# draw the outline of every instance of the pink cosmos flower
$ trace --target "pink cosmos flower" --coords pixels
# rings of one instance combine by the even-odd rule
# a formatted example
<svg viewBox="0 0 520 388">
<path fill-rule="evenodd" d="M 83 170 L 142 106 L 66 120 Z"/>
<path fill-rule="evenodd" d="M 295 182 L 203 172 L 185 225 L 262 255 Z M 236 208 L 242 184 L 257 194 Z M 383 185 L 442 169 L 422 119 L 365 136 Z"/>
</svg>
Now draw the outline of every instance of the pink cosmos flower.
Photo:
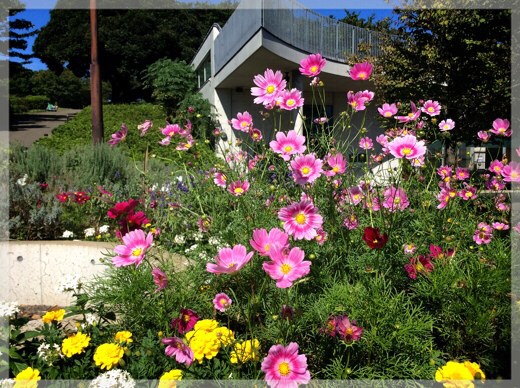
<svg viewBox="0 0 520 388">
<path fill-rule="evenodd" d="M 435 116 L 440 114 L 441 109 L 441 105 L 436 101 L 429 100 L 427 101 L 426 101 L 421 109 L 421 111 L 429 115 L 430 116 Z"/>
<path fill-rule="evenodd" d="M 257 87 L 251 87 L 251 94 L 257 97 L 253 100 L 255 104 L 273 104 L 281 91 L 285 89 L 286 85 L 286 81 L 283 79 L 283 75 L 281 71 L 276 71 L 276 74 L 270 69 L 266 69 L 263 76 L 259 74 L 255 76 L 253 81 Z"/>
<path fill-rule="evenodd" d="M 345 218 L 342 224 L 342 225 L 346 227 L 347 229 L 352 230 L 356 229 L 359 225 L 359 222 L 357 217 L 355 214 L 351 214 L 351 215 Z"/>
<path fill-rule="evenodd" d="M 437 169 L 437 174 L 443 178 L 447 178 L 451 177 L 452 171 L 452 167 L 448 166 L 442 166 Z"/>
<path fill-rule="evenodd" d="M 364 195 L 362 190 L 359 186 L 355 186 L 349 189 L 348 190 L 348 202 L 354 205 L 356 205 L 360 203 L 364 197 Z"/>
<path fill-rule="evenodd" d="M 163 135 L 171 138 L 172 137 L 179 134 L 181 130 L 181 127 L 177 124 L 168 124 L 166 127 L 161 130 L 161 132 Z"/>
<path fill-rule="evenodd" d="M 261 367 L 262 371 L 266 374 L 265 379 L 267 383 L 270 387 L 296 388 L 300 384 L 306 384 L 310 382 L 310 374 L 307 368 L 307 360 L 305 355 L 298 354 L 298 344 L 292 342 L 285 347 L 282 345 L 273 345 L 269 350 L 268 355 L 262 362 Z"/>
<path fill-rule="evenodd" d="M 252 116 L 246 111 L 242 112 L 244 113 L 238 113 L 236 118 L 231 119 L 232 127 L 235 129 L 244 132 L 248 132 L 250 128 L 252 128 L 253 123 L 252 122 Z"/>
<path fill-rule="evenodd" d="M 216 264 L 212 263 L 207 263 L 206 268 L 208 272 L 217 274 L 221 274 L 225 273 L 230 274 L 238 271 L 249 262 L 254 252 L 247 253 L 246 248 L 242 245 L 239 244 L 234 246 L 233 248 L 224 248 L 220 250 L 216 258 Z"/>
<path fill-rule="evenodd" d="M 314 154 L 305 155 L 297 156 L 290 164 L 295 182 L 300 185 L 311 184 L 319 177 L 322 172 L 322 167 L 323 163 L 321 159 L 317 159 Z"/>
<path fill-rule="evenodd" d="M 351 67 L 349 76 L 354 80 L 368 80 L 371 74 L 373 69 L 371 64 L 367 62 L 362 62 L 364 63 L 358 63 Z"/>
<path fill-rule="evenodd" d="M 215 309 L 221 311 L 219 312 L 224 312 L 229 308 L 232 303 L 231 299 L 227 294 L 223 293 L 218 293 L 220 294 L 216 294 L 215 298 L 213 300 L 213 304 Z"/>
<path fill-rule="evenodd" d="M 366 102 L 365 103 L 372 101 L 375 96 L 375 93 L 371 91 L 367 90 L 363 90 L 365 91 L 361 91 L 360 94 L 361 97 L 366 98 Z"/>
<path fill-rule="evenodd" d="M 356 326 L 355 321 L 350 322 L 348 316 L 344 315 L 336 317 L 335 322 L 335 330 L 338 335 L 347 343 L 359 340 L 361 338 L 363 330 L 361 327 Z"/>
<path fill-rule="evenodd" d="M 162 139 L 162 140 L 157 143 L 164 146 L 168 146 L 170 144 L 171 140 L 172 139 L 168 136 Z"/>
<path fill-rule="evenodd" d="M 442 120 L 439 124 L 439 128 L 441 132 L 448 131 L 449 131 L 455 128 L 455 122 L 451 119 L 445 119 L 447 120 Z"/>
<path fill-rule="evenodd" d="M 488 131 L 479 131 L 477 134 L 478 138 L 482 141 L 484 142 L 488 142 L 491 136 Z"/>
<path fill-rule="evenodd" d="M 190 149 L 195 143 L 195 141 L 192 135 L 187 135 L 186 137 L 186 141 L 182 141 L 177 144 L 176 149 L 177 150 L 182 151 L 186 151 Z"/>
<path fill-rule="evenodd" d="M 251 128 L 249 131 L 249 135 L 251 139 L 255 142 L 260 142 L 263 138 L 262 132 L 259 129 L 255 128 Z"/>
<path fill-rule="evenodd" d="M 415 136 L 411 135 L 404 135 L 406 136 L 396 138 L 388 143 L 388 148 L 390 152 L 394 157 L 398 158 L 415 159 L 425 155 L 426 151 L 426 147 L 424 141 L 422 140 L 419 141 Z"/>
<path fill-rule="evenodd" d="M 311 77 L 314 77 L 320 74 L 321 71 L 325 65 L 326 61 L 318 52 L 317 54 L 311 54 L 305 58 L 301 60 L 299 70 L 303 76 L 304 75 Z"/>
<path fill-rule="evenodd" d="M 452 257 L 455 253 L 454 249 L 450 249 L 444 250 L 439 246 L 432 244 L 431 244 L 429 248 L 430 253 L 429 256 L 432 259 L 441 259 L 449 257 Z"/>
<path fill-rule="evenodd" d="M 417 120 L 420 116 L 421 112 L 412 101 L 410 101 L 411 111 L 408 115 L 404 116 L 395 116 L 395 120 L 396 119 L 401 123 L 406 123 L 408 122 Z"/>
<path fill-rule="evenodd" d="M 172 329 L 177 330 L 180 334 L 184 334 L 192 330 L 196 323 L 198 322 L 199 318 L 198 314 L 192 310 L 183 308 L 180 311 L 180 316 L 176 318 L 171 321 L 170 326 Z"/>
<path fill-rule="evenodd" d="M 328 234 L 325 230 L 321 229 L 318 229 L 317 232 L 317 236 L 315 237 L 315 241 L 319 244 L 317 245 L 323 245 L 328 239 Z"/>
<path fill-rule="evenodd" d="M 359 147 L 365 150 L 368 150 L 373 149 L 373 141 L 368 137 L 364 137 L 360 139 L 359 143 Z"/>
<path fill-rule="evenodd" d="M 183 340 L 177 337 L 166 337 L 161 340 L 163 344 L 167 345 L 165 349 L 165 354 L 169 357 L 175 357 L 176 361 L 187 366 L 190 366 L 194 359 L 194 355 L 193 352 L 189 346 L 185 344 Z"/>
<path fill-rule="evenodd" d="M 509 229 L 509 225 L 501 222 L 493 222 L 492 224 L 492 228 L 496 230 L 507 230 Z"/>
<path fill-rule="evenodd" d="M 160 291 L 167 287 L 168 283 L 168 279 L 165 273 L 158 268 L 156 267 L 152 269 L 151 273 L 153 277 L 154 282 L 157 286 L 156 292 Z"/>
<path fill-rule="evenodd" d="M 115 146 L 126 138 L 128 131 L 128 129 L 124 123 L 123 123 L 120 130 L 116 131 L 115 133 L 111 135 L 111 139 L 107 142 L 111 147 Z"/>
<path fill-rule="evenodd" d="M 501 174 L 505 182 L 520 182 L 520 163 L 512 161 L 502 169 Z"/>
<path fill-rule="evenodd" d="M 264 262 L 262 266 L 264 270 L 272 279 L 277 281 L 275 285 L 279 288 L 287 288 L 291 286 L 295 280 L 305 276 L 310 272 L 311 261 L 304 261 L 304 251 L 297 247 L 292 248 L 287 254 L 286 250 L 278 246 L 273 246 L 269 256 L 271 260 L 270 262 Z"/>
<path fill-rule="evenodd" d="M 246 180 L 244 181 L 236 181 L 231 183 L 228 187 L 228 192 L 235 196 L 240 196 L 245 194 L 248 190 L 250 186 L 249 182 Z"/>
<path fill-rule="evenodd" d="M 315 238 L 317 234 L 317 230 L 322 227 L 323 220 L 322 216 L 318 213 L 318 209 L 309 201 L 302 201 L 298 203 L 293 203 L 287 207 L 283 208 L 277 213 L 280 220 L 284 221 L 284 230 L 295 239 L 298 240 L 302 239 L 311 240 Z"/>
<path fill-rule="evenodd" d="M 398 210 L 402 211 L 409 206 L 409 201 L 405 192 L 403 188 L 396 188 L 392 186 L 385 189 L 383 193 L 384 197 L 383 207 L 387 208 L 390 212 L 394 212 Z"/>
<path fill-rule="evenodd" d="M 480 222 L 482 223 L 479 223 L 473 237 L 473 239 L 477 245 L 488 244 L 490 243 L 492 238 L 493 228 L 486 223 L 484 222 Z"/>
<path fill-rule="evenodd" d="M 456 170 L 455 175 L 457 179 L 463 181 L 467 179 L 469 179 L 470 175 L 469 169 L 460 167 L 457 167 Z"/>
<path fill-rule="evenodd" d="M 417 250 L 417 246 L 415 244 L 411 243 L 409 244 L 404 244 L 403 247 L 404 254 L 413 254 Z"/>
<path fill-rule="evenodd" d="M 275 247 L 284 248 L 288 248 L 288 235 L 281 230 L 277 228 L 273 228 L 268 232 L 264 229 L 255 229 L 253 232 L 253 238 L 249 241 L 254 250 L 256 250 L 260 256 L 269 256 L 271 251 Z"/>
<path fill-rule="evenodd" d="M 137 126 L 137 129 L 140 130 L 140 135 L 141 137 L 145 135 L 150 128 L 152 128 L 153 124 L 153 122 L 149 120 L 147 120 L 141 124 Z"/>
<path fill-rule="evenodd" d="M 352 91 L 348 91 L 347 96 L 347 102 L 351 107 L 357 111 L 365 110 L 366 108 L 365 103 L 368 102 L 368 98 L 360 91 L 353 93 Z"/>
<path fill-rule="evenodd" d="M 122 238 L 124 245 L 119 245 L 114 248 L 114 252 L 118 255 L 112 258 L 112 263 L 117 267 L 127 266 L 134 264 L 138 267 L 142 261 L 148 249 L 152 246 L 153 240 L 153 234 L 148 232 L 147 236 L 142 229 L 136 229 L 125 234 Z"/>
<path fill-rule="evenodd" d="M 501 174 L 502 169 L 504 168 L 504 164 L 500 161 L 498 160 L 494 160 L 490 163 L 489 170 L 490 171 L 500 176 Z"/>
<path fill-rule="evenodd" d="M 416 279 L 418 273 L 425 275 L 433 271 L 434 266 L 430 258 L 427 256 L 420 255 L 419 257 L 411 257 L 409 263 L 404 266 L 405 269 L 408 274 L 409 278 Z"/>
<path fill-rule="evenodd" d="M 513 131 L 509 128 L 510 124 L 509 120 L 498 118 L 494 120 L 492 126 L 494 127 L 489 131 L 497 135 L 501 136 L 510 137 Z"/>
<path fill-rule="evenodd" d="M 439 199 L 439 204 L 437 207 L 437 209 L 444 209 L 448 204 L 451 198 L 450 191 L 444 188 L 443 188 L 439 194 L 437 196 L 438 201 Z"/>
<path fill-rule="evenodd" d="M 501 176 L 497 176 L 499 177 L 494 177 L 490 180 L 486 181 L 485 184 L 486 188 L 489 190 L 499 191 L 505 189 L 505 182 L 503 181 Z"/>
<path fill-rule="evenodd" d="M 458 196 L 462 198 L 465 201 L 471 200 L 477 198 L 476 191 L 477 193 L 477 188 L 466 184 L 464 188 L 458 192 Z"/>
<path fill-rule="evenodd" d="M 398 109 L 395 103 L 392 103 L 390 106 L 387 102 L 382 105 L 383 106 L 378 108 L 379 113 L 384 117 L 387 118 L 393 117 L 398 111 Z"/>
<path fill-rule="evenodd" d="M 342 154 L 339 153 L 337 154 L 332 155 L 329 153 L 326 158 L 326 162 L 330 169 L 323 172 L 325 175 L 330 177 L 338 174 L 342 174 L 344 173 L 346 169 L 347 163 Z"/>
<path fill-rule="evenodd" d="M 291 155 L 298 154 L 302 154 L 306 149 L 305 142 L 305 138 L 303 135 L 299 135 L 295 130 L 291 130 L 286 134 L 282 132 L 277 132 L 276 136 L 276 140 L 270 141 L 270 148 L 276 153 L 281 154 L 281 157 L 286 161 L 290 160 Z"/>
<path fill-rule="evenodd" d="M 216 185 L 220 187 L 225 188 L 227 187 L 227 179 L 226 175 L 220 172 L 216 172 L 214 176 L 214 182 Z"/>
<path fill-rule="evenodd" d="M 301 91 L 295 88 L 288 90 L 282 90 L 276 100 L 279 104 L 280 108 L 286 110 L 291 110 L 296 109 L 304 105 L 304 100 L 301 95 Z"/>
</svg>

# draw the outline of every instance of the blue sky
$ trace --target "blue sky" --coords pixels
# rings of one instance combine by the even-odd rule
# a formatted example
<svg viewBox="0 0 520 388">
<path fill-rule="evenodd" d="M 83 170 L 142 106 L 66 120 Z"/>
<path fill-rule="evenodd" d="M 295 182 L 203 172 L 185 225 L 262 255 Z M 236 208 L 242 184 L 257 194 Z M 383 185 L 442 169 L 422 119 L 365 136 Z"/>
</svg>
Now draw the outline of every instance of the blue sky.
<svg viewBox="0 0 520 388">
<path fill-rule="evenodd" d="M 374 13 L 377 20 L 391 15 L 391 7 L 386 0 L 366 0 L 362 1 L 356 0 L 330 0 L 326 1 L 320 0 L 300 0 L 299 2 L 308 8 L 313 9 L 327 16 L 333 15 L 337 18 L 341 18 L 345 15 L 344 10 L 358 11 L 362 17 L 368 17 Z M 50 19 L 50 10 L 54 8 L 57 0 L 25 0 L 26 9 L 18 14 L 17 17 L 23 18 L 32 22 L 36 28 L 40 28 L 46 25 Z M 39 59 L 32 59 L 30 63 L 24 66 L 32 70 L 40 70 L 47 68 Z M 32 45 L 36 36 L 28 38 L 28 49 L 24 52 L 32 53 Z M 218 3 L 220 0 L 209 0 L 213 3 Z"/>
</svg>

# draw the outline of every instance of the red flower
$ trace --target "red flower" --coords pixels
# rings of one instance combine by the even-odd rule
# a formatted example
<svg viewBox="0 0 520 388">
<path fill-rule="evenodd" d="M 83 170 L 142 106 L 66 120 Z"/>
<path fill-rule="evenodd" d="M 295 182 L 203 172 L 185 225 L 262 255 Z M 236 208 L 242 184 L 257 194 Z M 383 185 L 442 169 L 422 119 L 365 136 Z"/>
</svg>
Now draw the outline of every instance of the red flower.
<svg viewBox="0 0 520 388">
<path fill-rule="evenodd" d="M 69 198 L 69 193 L 64 192 L 64 193 L 57 194 L 55 197 L 61 202 L 67 202 Z"/>
<path fill-rule="evenodd" d="M 48 183 L 44 182 L 45 183 L 40 183 L 40 187 L 42 190 L 46 190 L 48 187 Z"/>
<path fill-rule="evenodd" d="M 432 272 L 434 268 L 433 264 L 429 256 L 420 255 L 419 257 L 412 257 L 408 263 L 404 267 L 408 274 L 409 278 L 416 279 L 418 273 L 426 274 Z"/>
<path fill-rule="evenodd" d="M 110 218 L 115 219 L 123 215 L 128 213 L 134 209 L 139 203 L 139 201 L 132 199 L 129 200 L 125 202 L 120 202 L 115 205 L 115 206 L 108 210 L 107 214 Z"/>
<path fill-rule="evenodd" d="M 198 314 L 192 310 L 183 308 L 180 312 L 180 317 L 173 319 L 170 325 L 171 329 L 177 329 L 180 334 L 184 334 L 192 330 L 199 318 Z"/>
<path fill-rule="evenodd" d="M 430 258 L 435 259 L 439 258 L 441 259 L 446 257 L 450 257 L 454 255 L 454 251 L 453 249 L 449 249 L 445 251 L 439 246 L 438 246 L 431 244 L 429 250 L 430 248 Z"/>
<path fill-rule="evenodd" d="M 81 191 L 79 192 L 74 192 L 74 202 L 78 203 L 79 204 L 83 204 L 87 202 L 90 198 L 85 192 Z"/>
<path fill-rule="evenodd" d="M 368 246 L 373 249 L 383 248 L 386 244 L 388 240 L 388 235 L 385 233 L 381 236 L 379 228 L 367 227 L 364 230 L 363 239 Z"/>
</svg>

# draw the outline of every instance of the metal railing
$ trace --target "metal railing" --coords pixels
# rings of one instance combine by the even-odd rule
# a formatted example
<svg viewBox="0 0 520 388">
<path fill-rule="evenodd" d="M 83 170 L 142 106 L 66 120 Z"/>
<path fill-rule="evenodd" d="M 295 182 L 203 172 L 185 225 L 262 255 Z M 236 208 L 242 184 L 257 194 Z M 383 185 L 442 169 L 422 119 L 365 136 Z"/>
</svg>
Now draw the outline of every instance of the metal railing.
<svg viewBox="0 0 520 388">
<path fill-rule="evenodd" d="M 300 50 L 310 53 L 320 53 L 327 59 L 345 63 L 347 56 L 356 53 L 361 43 L 367 46 L 369 54 L 375 56 L 379 56 L 379 33 L 374 31 L 350 25 L 325 16 L 304 7 L 295 0 L 242 0 L 222 30 L 215 42 L 215 71 L 218 72 L 261 27 L 280 40 Z"/>
</svg>

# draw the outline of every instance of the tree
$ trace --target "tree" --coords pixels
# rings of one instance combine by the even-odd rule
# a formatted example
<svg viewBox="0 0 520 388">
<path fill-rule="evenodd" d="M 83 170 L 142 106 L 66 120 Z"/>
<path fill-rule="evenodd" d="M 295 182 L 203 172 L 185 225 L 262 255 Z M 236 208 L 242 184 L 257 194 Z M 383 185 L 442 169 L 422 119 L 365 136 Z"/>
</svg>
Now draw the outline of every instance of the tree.
<svg viewBox="0 0 520 388">
<path fill-rule="evenodd" d="M 450 118 L 456 121 L 456 129 L 449 134 L 452 141 L 475 142 L 477 131 L 489 129 L 495 118 L 509 118 L 511 113 L 511 10 L 477 9 L 439 9 L 421 8 L 419 2 L 413 2 L 418 9 L 405 8 L 393 10 L 398 18 L 398 34 L 390 36 L 383 46 L 383 55 L 376 60 L 378 69 L 376 78 L 377 92 L 380 102 L 413 101 L 433 99 L 439 101 L 444 108 L 439 119 Z M 426 135 L 434 131 L 427 131 Z"/>
<path fill-rule="evenodd" d="M 144 90 L 141 81 L 142 75 L 148 66 L 162 58 L 176 59 L 190 61 L 213 23 L 224 23 L 232 13 L 233 9 L 139 9 L 127 10 L 105 9 L 98 12 L 100 61 L 102 79 L 110 82 L 112 89 L 112 98 L 113 102 L 124 101 L 133 101 L 138 98 L 149 99 L 150 93 Z M 49 24 L 43 28 L 37 38 L 33 47 L 36 56 L 46 63 L 50 70 L 58 73 L 66 67 L 79 77 L 88 76 L 90 59 L 90 39 L 88 10 L 53 9 Z M 75 4 L 85 5 L 78 0 Z M 170 8 L 173 2 L 168 2 Z"/>
<path fill-rule="evenodd" d="M 48 97 L 51 103 L 57 102 L 59 106 L 74 108 L 81 108 L 89 104 L 90 98 L 88 80 L 77 78 L 70 70 L 65 69 L 59 76 L 49 70 L 44 70 L 36 72 L 31 80 L 33 93 L 40 95 L 44 95 Z"/>
</svg>

